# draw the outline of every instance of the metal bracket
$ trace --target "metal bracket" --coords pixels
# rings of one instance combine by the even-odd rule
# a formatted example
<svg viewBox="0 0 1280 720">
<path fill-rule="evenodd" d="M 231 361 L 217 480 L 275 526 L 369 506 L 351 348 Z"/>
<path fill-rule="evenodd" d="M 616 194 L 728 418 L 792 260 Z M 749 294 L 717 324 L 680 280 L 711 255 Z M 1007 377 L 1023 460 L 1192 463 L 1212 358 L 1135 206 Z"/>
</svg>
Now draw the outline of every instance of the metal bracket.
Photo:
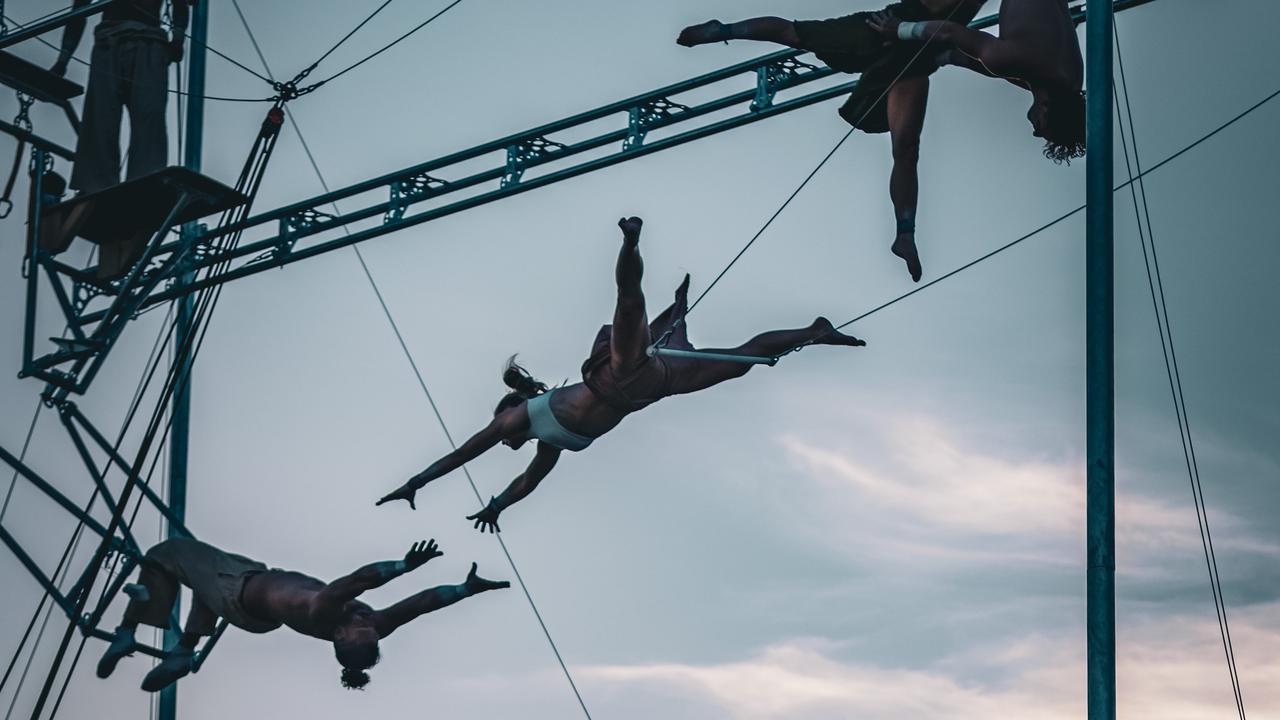
<svg viewBox="0 0 1280 720">
<path fill-rule="evenodd" d="M 818 70 L 816 66 L 801 62 L 793 58 L 789 58 L 757 67 L 757 80 L 756 95 L 751 105 L 751 111 L 759 112 L 772 106 L 776 93 L 787 86 L 806 73 Z"/>
<path fill-rule="evenodd" d="M 628 135 L 623 144 L 624 151 L 632 150 L 641 146 L 650 128 L 664 120 L 678 114 L 689 110 L 688 106 L 673 102 L 665 98 L 659 98 L 629 109 Z"/>
<path fill-rule="evenodd" d="M 564 144 L 548 140 L 544 137 L 538 136 L 525 139 L 506 148 L 507 157 L 505 173 L 501 182 L 501 187 L 505 188 L 519 183 L 524 172 L 527 168 L 539 162 L 547 156 L 565 148 Z"/>
<path fill-rule="evenodd" d="M 255 258 L 252 262 L 257 262 L 279 258 L 289 254 L 299 238 L 299 234 L 308 231 L 325 220 L 331 220 L 334 216 L 312 208 L 308 208 L 280 219 L 279 226 L 278 241 L 273 248 Z"/>
<path fill-rule="evenodd" d="M 401 219 L 410 205 L 428 198 L 437 191 L 449 186 L 449 182 L 423 173 L 390 184 L 389 192 L 390 196 L 389 202 L 390 206 L 384 216 L 384 224 L 393 222 Z"/>
</svg>

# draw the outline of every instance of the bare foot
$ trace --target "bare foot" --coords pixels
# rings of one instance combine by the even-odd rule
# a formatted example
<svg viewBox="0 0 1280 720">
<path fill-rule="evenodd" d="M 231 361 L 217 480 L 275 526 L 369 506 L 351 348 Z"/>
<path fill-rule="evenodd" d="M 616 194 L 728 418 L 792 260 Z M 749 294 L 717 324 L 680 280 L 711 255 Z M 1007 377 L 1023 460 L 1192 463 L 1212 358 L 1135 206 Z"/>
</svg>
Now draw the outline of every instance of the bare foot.
<svg viewBox="0 0 1280 720">
<path fill-rule="evenodd" d="M 818 317 L 812 327 L 821 334 L 813 340 L 813 344 L 858 347 L 866 346 L 866 342 L 853 336 L 842 333 L 835 329 L 831 321 L 824 317 Z"/>
<path fill-rule="evenodd" d="M 905 261 L 909 272 L 914 282 L 919 282 L 922 275 L 922 269 L 917 250 L 913 233 L 899 233 L 891 247 L 892 253 Z"/>
<path fill-rule="evenodd" d="M 730 39 L 728 26 L 717 20 L 710 20 L 701 24 L 687 27 L 683 29 L 677 39 L 678 44 L 686 47 L 690 47 L 717 42 L 726 42 Z"/>
</svg>

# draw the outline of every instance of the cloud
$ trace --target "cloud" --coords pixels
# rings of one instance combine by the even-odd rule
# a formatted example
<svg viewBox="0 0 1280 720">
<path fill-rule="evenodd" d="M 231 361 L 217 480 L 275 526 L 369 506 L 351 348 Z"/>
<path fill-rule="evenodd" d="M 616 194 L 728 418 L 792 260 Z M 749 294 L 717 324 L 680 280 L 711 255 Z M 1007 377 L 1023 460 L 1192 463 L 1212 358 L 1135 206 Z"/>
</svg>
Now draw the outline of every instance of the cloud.
<svg viewBox="0 0 1280 720">
<path fill-rule="evenodd" d="M 833 718 L 939 720 L 963 720 L 998 717 L 1025 720 L 1074 720 L 1084 715 L 1084 659 L 1082 633 L 1072 631 L 1055 636 L 1038 635 L 1018 638 L 919 668 L 891 668 L 863 662 L 845 663 L 831 656 L 824 647 L 804 642 L 781 643 L 744 660 L 704 665 L 665 663 L 589 667 L 583 674 L 619 694 L 629 691 L 683 693 L 692 702 L 711 702 L 723 715 L 736 720 L 769 720 L 798 717 L 814 720 Z M 1234 716 L 1234 706 L 1215 625 L 1181 616 L 1122 627 L 1118 661 L 1120 714 L 1127 717 L 1196 720 Z M 1280 671 L 1280 629 L 1274 625 L 1280 606 L 1271 605 L 1240 616 L 1236 625 L 1236 648 L 1248 710 L 1256 717 L 1275 717 L 1280 711 L 1280 687 L 1273 681 Z M 978 674 L 983 681 L 965 679 Z"/>
<path fill-rule="evenodd" d="M 1020 457 L 1017 450 L 996 454 L 968 446 L 933 419 L 908 418 L 884 422 L 845 445 L 821 445 L 798 436 L 783 436 L 779 441 L 801 481 L 802 502 L 826 522 L 818 532 L 856 532 L 859 548 L 873 542 L 924 559 L 1080 564 L 1085 520 L 1084 463 L 1078 458 Z M 1117 494 L 1117 544 L 1126 554 L 1125 572 L 1141 575 L 1159 575 L 1162 565 L 1152 559 L 1170 553 L 1199 553 L 1201 540 L 1192 509 L 1142 495 L 1122 492 Z M 1247 535 L 1240 519 L 1230 514 L 1216 511 L 1213 518 L 1220 545 L 1250 552 L 1275 552 L 1276 548 L 1259 538 Z M 876 452 L 864 451 L 860 443 L 875 443 Z"/>
</svg>

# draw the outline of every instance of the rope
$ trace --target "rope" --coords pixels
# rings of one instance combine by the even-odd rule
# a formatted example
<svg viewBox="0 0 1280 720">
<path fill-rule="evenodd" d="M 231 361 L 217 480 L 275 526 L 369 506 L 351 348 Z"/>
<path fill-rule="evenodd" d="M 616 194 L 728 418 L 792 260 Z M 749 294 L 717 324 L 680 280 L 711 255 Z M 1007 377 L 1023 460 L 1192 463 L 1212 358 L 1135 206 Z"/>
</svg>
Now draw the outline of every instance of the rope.
<svg viewBox="0 0 1280 720">
<path fill-rule="evenodd" d="M 411 352 L 360 249 L 353 244 L 352 249 L 413 372 L 450 446 L 456 450 L 457 446 Z M 591 720 L 591 715 L 561 654 L 501 534 L 494 534 L 541 629 L 560 666 L 585 717 Z M 295 118 L 290 113 L 289 121 L 323 190 L 328 193 L 330 189 L 326 179 Z M 238 0 L 232 0 L 243 25 L 268 75 L 273 74 L 243 13 L 239 12 Z M 464 465 L 462 469 L 478 502 L 482 507 L 485 503 L 468 468 Z M 335 212 L 341 214 L 336 202 L 331 204 Z M 350 230 L 344 225 L 344 230 L 349 236 Z"/>
<path fill-rule="evenodd" d="M 205 95 L 198 96 L 206 100 L 226 102 L 247 103 L 274 102 L 275 98 L 247 98 Z M 37 37 L 33 39 L 49 48 L 60 52 L 60 48 L 41 37 Z M 0 19 L 13 23 L 20 28 L 27 27 L 10 16 L 0 14 Z M 192 95 L 181 90 L 167 89 L 168 93 L 184 97 L 192 97 Z M 72 54 L 71 59 L 83 66 L 90 67 L 90 62 Z M 241 65 L 213 48 L 209 48 L 206 43 L 205 47 L 236 65 Z M 114 78 L 129 79 L 122 76 L 113 74 Z"/>
<path fill-rule="evenodd" d="M 877 98 L 845 134 L 742 248 L 698 296 L 685 313 L 685 318 L 693 311 L 729 271 L 754 244 L 853 134 L 875 108 L 882 102 L 915 62 L 933 42 L 939 30 L 935 30 Z M 957 3 L 943 21 L 950 21 L 963 3 Z M 670 334 L 669 330 L 656 345 L 662 346 Z"/>
<path fill-rule="evenodd" d="M 450 4 L 396 39 L 362 59 L 352 64 L 340 71 L 320 81 L 300 90 L 298 94 L 305 94 L 311 92 L 328 83 L 352 71 L 385 52 L 425 27 L 460 3 L 463 0 L 454 0 Z"/>
<path fill-rule="evenodd" d="M 4 719 L 9 720 L 24 685 L 37 650 L 42 640 L 54 607 L 49 605 L 39 631 L 15 688 L 14 695 Z M 55 584 L 60 582 L 58 578 L 61 572 L 64 582 L 71 567 L 66 563 L 75 553 L 83 536 L 83 524 L 79 524 L 72 533 L 51 578 Z M 42 610 L 50 596 L 46 593 L 42 597 L 12 658 L 0 682 L 0 691 L 6 685 L 30 634 Z M 144 370 L 136 386 L 129 410 L 118 434 L 121 439 L 132 421 L 132 417 L 150 380 L 151 373 Z M 161 329 L 149 353 L 144 369 L 157 359 L 157 354 L 166 335 L 163 323 Z M 96 486 L 86 506 L 84 511 L 87 515 L 92 509 L 100 493 Z M 25 457 L 25 449 L 19 460 Z"/>
<path fill-rule="evenodd" d="M 310 66 L 308 71 L 313 70 L 318 66 L 357 32 L 375 17 L 394 0 L 385 0 L 383 3 L 324 53 L 314 62 Z"/>
<path fill-rule="evenodd" d="M 1142 167 L 1131 101 L 1128 91 L 1118 28 L 1113 28 L 1123 100 L 1128 123 L 1128 138 L 1125 131 L 1125 118 L 1121 117 L 1120 132 L 1139 237 L 1142 248 L 1145 268 L 1165 366 L 1178 425 L 1184 458 L 1192 491 L 1194 504 L 1222 642 L 1239 720 L 1247 719 L 1227 616 L 1226 605 L 1207 516 L 1207 511 L 1174 344 L 1168 307 L 1158 261 L 1155 236 L 1144 182 L 1140 179 L 1134 184 L 1134 169 L 1141 173 Z M 1133 163 L 1130 162 L 1129 139 L 1133 145 Z M 1121 98 L 1118 89 L 1113 89 L 1118 105 Z"/>
<path fill-rule="evenodd" d="M 910 291 L 883 303 L 835 327 L 830 331 L 815 339 L 799 345 L 776 356 L 779 359 L 814 344 L 823 338 L 870 316 L 1007 250 L 1035 236 L 1086 209 L 1087 205 L 1083 204 L 1034 230 Z M 1169 164 L 1225 130 L 1273 100 L 1280 95 L 1280 90 L 1277 90 L 1193 142 L 1167 157 L 1158 163 L 1134 176 L 1130 181 L 1121 184 L 1112 191 L 1122 190 Z"/>
<path fill-rule="evenodd" d="M 120 526 L 130 498 L 140 479 L 140 472 L 152 449 L 169 401 L 177 387 L 190 376 L 182 369 L 189 367 L 199 353 L 208 330 L 208 317 L 216 307 L 223 286 L 218 285 L 201 292 L 192 327 L 193 331 L 182 339 L 181 347 L 174 353 L 175 362 L 169 369 L 164 386 L 143 436 L 124 487 L 113 511 L 105 533 L 94 554 L 84 591 L 79 594 L 69 622 L 46 677 L 31 717 L 37 720 L 44 708 L 74 631 L 78 624 L 77 620 L 87 602 L 92 584 L 96 579 L 96 568 L 102 563 L 116 531 Z M 246 204 L 224 211 L 220 222 L 224 226 L 247 217 L 259 189 L 264 172 L 278 138 L 280 103 L 276 104 L 264 122 L 235 187 L 249 197 Z M 219 241 L 215 251 L 225 251 L 237 245 L 242 233 L 236 232 Z M 208 272 L 216 272 L 229 263 L 228 259 L 215 264 Z"/>
</svg>

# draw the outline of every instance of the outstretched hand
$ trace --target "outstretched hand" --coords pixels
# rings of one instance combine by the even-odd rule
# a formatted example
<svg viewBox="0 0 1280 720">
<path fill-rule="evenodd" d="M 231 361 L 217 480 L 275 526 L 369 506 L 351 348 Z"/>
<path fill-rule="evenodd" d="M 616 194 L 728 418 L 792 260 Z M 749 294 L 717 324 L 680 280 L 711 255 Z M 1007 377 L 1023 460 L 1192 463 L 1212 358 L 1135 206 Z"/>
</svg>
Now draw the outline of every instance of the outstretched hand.
<svg viewBox="0 0 1280 720">
<path fill-rule="evenodd" d="M 478 529 L 483 533 L 487 531 L 498 533 L 500 529 L 497 523 L 498 517 L 501 511 L 497 507 L 496 498 L 492 496 L 486 508 L 466 518 L 474 521 L 474 528 Z"/>
<path fill-rule="evenodd" d="M 631 240 L 638 239 L 643 225 L 643 221 L 640 217 L 633 217 L 620 218 L 618 225 L 622 231 L 626 239 Z"/>
<path fill-rule="evenodd" d="M 418 568 L 433 558 L 442 556 L 443 552 L 438 550 L 438 547 L 434 539 L 427 541 L 421 541 L 414 544 L 404 557 L 406 571 L 411 571 Z"/>
<path fill-rule="evenodd" d="M 418 488 L 409 483 L 407 483 L 396 490 L 384 496 L 376 502 L 376 506 L 380 506 L 385 503 L 397 500 L 405 500 L 409 502 L 411 509 L 416 510 L 415 497 Z"/>
<path fill-rule="evenodd" d="M 898 28 L 902 20 L 892 13 L 882 10 L 872 14 L 867 20 L 867 23 L 870 28 L 891 40 L 898 40 Z"/>
</svg>

